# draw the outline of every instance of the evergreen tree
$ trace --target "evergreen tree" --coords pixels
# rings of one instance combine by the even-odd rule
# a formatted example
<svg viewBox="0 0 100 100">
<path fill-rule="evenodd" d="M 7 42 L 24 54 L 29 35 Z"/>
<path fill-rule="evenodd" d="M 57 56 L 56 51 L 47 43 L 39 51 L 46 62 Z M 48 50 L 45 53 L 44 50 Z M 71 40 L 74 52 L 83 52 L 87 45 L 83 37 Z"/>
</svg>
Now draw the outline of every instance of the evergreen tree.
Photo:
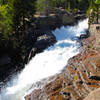
<svg viewBox="0 0 100 100">
<path fill-rule="evenodd" d="M 49 12 L 52 8 L 50 2 L 51 4 L 50 0 L 37 0 L 36 5 L 37 11 L 41 12 L 42 13 L 47 16 L 49 15 Z M 51 1 L 52 1 L 53 0 L 51 0 Z"/>
<path fill-rule="evenodd" d="M 12 0 L 13 6 L 14 12 L 15 10 L 14 14 L 14 18 L 12 19 L 14 19 L 15 29 L 18 29 L 19 27 L 23 28 L 24 30 L 25 26 L 25 18 L 26 18 L 30 20 L 32 18 L 35 11 L 34 10 L 34 4 L 35 0 Z M 22 26 L 23 27 L 21 27 L 21 26 Z"/>
<path fill-rule="evenodd" d="M 49 14 L 53 9 L 54 11 L 57 6 L 57 8 L 61 7 L 65 8 L 66 4 L 65 6 L 67 0 L 37 0 L 36 5 L 37 11 L 41 12 L 47 16 L 48 14 L 49 16 Z"/>
<path fill-rule="evenodd" d="M 11 35 L 13 29 L 12 28 L 13 24 L 13 20 L 12 22 L 14 14 L 12 13 L 14 12 L 12 7 L 8 4 L 4 4 L 6 5 L 0 5 L 0 32 L 3 37 L 6 38 L 10 35 Z"/>
<path fill-rule="evenodd" d="M 26 48 L 26 40 L 27 36 L 26 31 L 27 22 L 30 23 L 32 22 L 30 22 L 33 17 L 33 16 L 35 12 L 35 0 L 12 0 L 12 6 L 14 11 L 13 22 L 13 26 L 14 34 L 12 36 L 13 40 L 13 44 L 14 48 L 19 48 L 23 55 L 25 54 Z"/>
<path fill-rule="evenodd" d="M 98 21 L 99 19 L 100 5 L 100 0 L 95 0 L 96 12 L 96 20 L 97 24 L 100 22 Z"/>
<path fill-rule="evenodd" d="M 90 3 L 87 13 L 88 16 L 89 14 L 90 23 L 97 21 L 95 22 L 98 23 L 100 8 L 100 1 L 98 0 L 91 0 Z"/>
<path fill-rule="evenodd" d="M 35 5 L 35 0 L 23 0 L 25 1 L 21 0 L 6 0 L 6 3 L 2 5 L 0 5 L 0 35 L 1 41 L 7 41 L 3 44 L 7 45 L 5 46 L 10 45 L 9 43 L 10 40 L 10 43 L 12 43 L 12 45 L 14 48 L 21 48 L 19 49 L 23 48 L 22 44 L 23 45 L 25 46 L 25 42 L 26 34 L 25 30 L 26 22 L 26 18 L 30 23 L 30 21 L 33 17 L 33 15 L 35 11 L 34 7 Z"/>
</svg>

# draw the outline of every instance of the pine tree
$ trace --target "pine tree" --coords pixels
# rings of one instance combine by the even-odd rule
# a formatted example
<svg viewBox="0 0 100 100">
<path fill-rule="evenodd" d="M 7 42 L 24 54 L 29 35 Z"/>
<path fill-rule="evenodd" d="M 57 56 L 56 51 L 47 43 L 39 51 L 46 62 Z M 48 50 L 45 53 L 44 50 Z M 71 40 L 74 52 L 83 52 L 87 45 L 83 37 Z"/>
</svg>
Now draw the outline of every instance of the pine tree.
<svg viewBox="0 0 100 100">
<path fill-rule="evenodd" d="M 35 5 L 35 0 L 5 0 L 6 2 L 5 4 L 1 5 L 0 6 L 0 43 L 2 40 L 2 43 L 7 46 L 12 45 L 13 48 L 19 48 L 21 50 L 25 50 L 25 44 L 26 33 L 25 29 L 27 24 L 26 23 L 26 18 L 27 20 L 30 24 L 30 21 L 33 17 L 33 15 L 35 11 L 34 7 Z M 4 44 L 3 41 L 6 41 Z M 0 45 L 2 48 L 1 44 L 2 45 L 1 43 Z M 13 44 L 8 44 L 11 43 Z M 23 48 L 24 46 L 24 49 L 21 48 Z M 22 45 L 23 43 L 23 47 Z"/>
<path fill-rule="evenodd" d="M 14 12 L 12 8 L 9 4 L 4 4 L 6 5 L 0 5 L 0 32 L 4 38 L 6 38 L 10 35 L 11 35 L 13 28 L 12 30 L 13 23 L 12 19 L 13 21 L 13 14 L 14 16 L 13 12 Z"/>
<path fill-rule="evenodd" d="M 95 0 L 96 12 L 96 21 L 98 25 L 99 21 L 98 22 L 99 18 L 99 14 L 100 10 L 99 12 L 100 6 L 100 0 Z"/>
<path fill-rule="evenodd" d="M 99 14 L 100 10 L 99 11 L 100 7 L 100 1 L 98 0 L 90 0 L 90 4 L 87 12 L 87 15 L 89 15 L 90 23 L 95 22 L 95 20 L 98 25 Z"/>
<path fill-rule="evenodd" d="M 14 18 L 12 19 L 14 19 L 15 29 L 18 29 L 20 27 L 24 29 L 25 29 L 25 18 L 29 19 L 30 20 L 32 18 L 35 11 L 34 10 L 34 4 L 35 0 L 12 0 L 13 6 L 14 12 L 15 10 L 14 14 Z"/>
</svg>

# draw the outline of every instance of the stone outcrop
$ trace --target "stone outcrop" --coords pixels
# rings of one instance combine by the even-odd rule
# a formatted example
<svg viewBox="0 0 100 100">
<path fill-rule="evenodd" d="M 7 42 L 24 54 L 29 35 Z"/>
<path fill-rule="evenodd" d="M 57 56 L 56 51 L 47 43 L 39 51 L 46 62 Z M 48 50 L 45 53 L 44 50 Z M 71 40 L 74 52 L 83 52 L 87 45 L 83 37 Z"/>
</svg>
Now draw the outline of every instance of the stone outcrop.
<svg viewBox="0 0 100 100">
<path fill-rule="evenodd" d="M 83 50 L 77 55 L 72 58 L 68 61 L 68 64 L 60 74 L 53 76 L 53 79 L 49 82 L 42 87 L 44 88 L 33 90 L 33 92 L 26 96 L 25 99 L 28 100 L 100 100 L 100 94 L 99 96 L 100 89 L 98 89 L 100 86 L 100 41 L 100 30 L 96 28 L 99 27 L 100 27 L 100 25 L 95 25 L 95 24 L 90 26 L 90 30 L 91 34 L 90 37 L 81 40 L 81 44 L 83 45 Z M 90 92 L 94 90 L 95 90 L 96 88 L 97 90 L 91 93 Z M 94 95 L 95 93 L 95 97 Z M 86 97 L 88 98 L 85 98 Z"/>
</svg>

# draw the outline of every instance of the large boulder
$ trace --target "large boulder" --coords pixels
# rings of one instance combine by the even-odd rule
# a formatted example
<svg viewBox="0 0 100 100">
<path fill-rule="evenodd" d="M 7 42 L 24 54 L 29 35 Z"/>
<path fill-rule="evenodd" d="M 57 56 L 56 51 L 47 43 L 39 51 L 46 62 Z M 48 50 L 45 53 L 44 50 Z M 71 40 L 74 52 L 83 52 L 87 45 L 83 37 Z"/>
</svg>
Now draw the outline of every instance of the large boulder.
<svg viewBox="0 0 100 100">
<path fill-rule="evenodd" d="M 38 37 L 37 40 L 34 45 L 30 52 L 28 57 L 28 61 L 34 56 L 35 56 L 36 53 L 40 53 L 41 52 L 48 47 L 52 45 L 56 42 L 56 40 L 55 36 L 51 33 L 46 33 L 48 34 L 45 34 L 41 36 Z"/>
<path fill-rule="evenodd" d="M 54 44 L 56 41 L 56 39 L 54 35 L 52 34 L 45 34 L 37 38 L 37 40 L 34 46 L 39 50 L 41 51 L 42 50 L 49 46 Z"/>
<path fill-rule="evenodd" d="M 63 14 L 65 15 L 62 15 L 62 19 L 60 20 L 62 20 L 62 24 L 65 25 L 73 25 L 76 21 L 73 15 L 69 15 L 69 17 L 67 14 Z"/>
</svg>

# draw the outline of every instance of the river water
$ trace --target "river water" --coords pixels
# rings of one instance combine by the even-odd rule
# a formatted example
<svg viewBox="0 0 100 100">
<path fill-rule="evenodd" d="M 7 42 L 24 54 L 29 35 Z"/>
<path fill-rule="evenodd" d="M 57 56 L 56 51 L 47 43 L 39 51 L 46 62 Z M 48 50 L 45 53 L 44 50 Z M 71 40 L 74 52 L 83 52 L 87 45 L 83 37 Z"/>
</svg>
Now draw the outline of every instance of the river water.
<svg viewBox="0 0 100 100">
<path fill-rule="evenodd" d="M 25 67 L 22 72 L 17 75 L 14 75 L 10 81 L 3 87 L 1 89 L 0 96 L 0 100 L 23 100 L 24 98 L 24 96 L 32 86 L 33 84 L 34 83 L 57 73 L 60 73 L 61 71 L 67 64 L 68 59 L 74 56 L 79 53 L 79 49 L 80 45 L 77 41 L 77 37 L 81 35 L 82 34 L 86 34 L 85 30 L 88 29 L 88 19 L 86 19 L 84 20 L 79 22 L 77 25 L 73 26 L 65 26 L 67 27 L 62 26 L 62 27 L 58 29 L 58 28 L 54 31 L 53 32 L 53 33 L 56 37 L 57 43 L 55 45 L 48 48 L 43 52 L 36 55 Z"/>
</svg>

